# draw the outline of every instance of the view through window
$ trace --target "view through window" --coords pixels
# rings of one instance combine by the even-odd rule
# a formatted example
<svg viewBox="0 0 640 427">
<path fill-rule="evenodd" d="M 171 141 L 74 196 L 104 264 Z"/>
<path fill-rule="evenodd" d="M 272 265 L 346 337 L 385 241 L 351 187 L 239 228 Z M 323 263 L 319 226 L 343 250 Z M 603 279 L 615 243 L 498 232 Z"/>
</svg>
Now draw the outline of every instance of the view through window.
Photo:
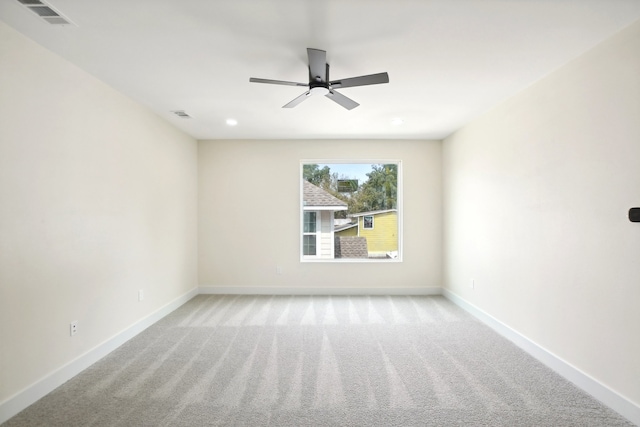
<svg viewBox="0 0 640 427">
<path fill-rule="evenodd" d="M 301 218 L 301 259 L 310 261 L 323 260 L 341 260 L 400 261 L 400 209 L 399 205 L 400 185 L 400 162 L 396 161 L 349 163 L 310 161 L 301 164 L 301 189 L 302 195 Z"/>
</svg>

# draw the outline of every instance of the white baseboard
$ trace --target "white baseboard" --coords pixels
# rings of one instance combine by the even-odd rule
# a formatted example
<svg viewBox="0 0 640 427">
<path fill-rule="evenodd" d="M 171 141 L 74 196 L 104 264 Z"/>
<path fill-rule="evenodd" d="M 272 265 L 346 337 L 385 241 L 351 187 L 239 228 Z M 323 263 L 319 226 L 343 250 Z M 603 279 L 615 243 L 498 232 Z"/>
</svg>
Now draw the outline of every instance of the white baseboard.
<svg viewBox="0 0 640 427">
<path fill-rule="evenodd" d="M 0 425 L 6 421 L 90 366 L 179 307 L 198 294 L 229 294 L 280 295 L 441 295 L 443 290 L 439 287 L 372 288 L 306 288 L 284 287 L 222 287 L 202 286 L 188 292 L 172 301 L 101 344 L 90 350 L 53 372 L 0 403 Z"/>
<path fill-rule="evenodd" d="M 488 314 L 450 291 L 439 287 L 371 288 L 302 288 L 280 287 L 223 287 L 201 286 L 177 298 L 108 340 L 82 355 L 1 403 L 0 404 L 0 425 L 12 417 L 90 366 L 179 307 L 198 294 L 288 295 L 443 295 L 547 366 L 635 424 L 640 426 L 640 406 L 602 384 L 588 375 Z"/>
<path fill-rule="evenodd" d="M 198 294 L 197 287 L 183 295 L 175 299 L 116 335 L 71 361 L 57 370 L 49 374 L 11 397 L 0 403 L 0 425 L 32 404 L 96 362 L 173 311 Z"/>
<path fill-rule="evenodd" d="M 443 288 L 442 293 L 445 297 L 477 318 L 498 333 L 509 340 L 535 358 L 572 383 L 633 423 L 640 426 L 640 406 L 619 394 L 561 358 L 550 352 L 521 334 L 449 290 Z"/>
<path fill-rule="evenodd" d="M 199 294 L 219 294 L 242 295 L 442 295 L 442 287 L 398 287 L 380 288 L 328 287 L 252 287 L 234 286 L 222 287 L 201 285 L 199 288 Z"/>
</svg>

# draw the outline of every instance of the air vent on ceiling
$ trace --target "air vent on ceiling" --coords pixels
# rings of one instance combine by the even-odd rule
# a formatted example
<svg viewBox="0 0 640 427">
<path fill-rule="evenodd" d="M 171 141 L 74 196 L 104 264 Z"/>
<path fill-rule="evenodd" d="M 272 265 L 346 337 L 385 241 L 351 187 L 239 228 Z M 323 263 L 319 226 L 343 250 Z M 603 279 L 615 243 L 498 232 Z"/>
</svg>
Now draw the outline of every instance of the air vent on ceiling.
<svg viewBox="0 0 640 427">
<path fill-rule="evenodd" d="M 184 110 L 176 110 L 174 111 L 170 111 L 173 113 L 178 117 L 186 119 L 191 118 L 191 116 L 187 114 Z"/>
<path fill-rule="evenodd" d="M 73 23 L 68 19 L 55 10 L 49 5 L 39 0 L 16 0 L 21 4 L 42 18 L 46 22 L 53 25 L 72 25 Z"/>
</svg>

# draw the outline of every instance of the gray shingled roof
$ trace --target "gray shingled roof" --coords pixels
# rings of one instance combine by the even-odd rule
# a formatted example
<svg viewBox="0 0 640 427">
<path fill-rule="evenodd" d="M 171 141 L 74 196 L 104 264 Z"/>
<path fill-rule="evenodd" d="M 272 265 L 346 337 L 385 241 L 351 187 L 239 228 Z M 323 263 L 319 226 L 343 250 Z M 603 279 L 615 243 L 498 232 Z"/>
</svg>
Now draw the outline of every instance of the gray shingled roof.
<svg viewBox="0 0 640 427">
<path fill-rule="evenodd" d="M 335 258 L 368 258 L 368 252 L 367 241 L 365 237 L 351 236 L 336 236 L 334 243 L 334 248 Z"/>
<path fill-rule="evenodd" d="M 347 203 L 335 197 L 324 190 L 316 186 L 305 180 L 303 180 L 303 205 L 308 207 L 319 206 L 317 207 L 326 206 L 339 206 L 347 209 Z"/>
</svg>

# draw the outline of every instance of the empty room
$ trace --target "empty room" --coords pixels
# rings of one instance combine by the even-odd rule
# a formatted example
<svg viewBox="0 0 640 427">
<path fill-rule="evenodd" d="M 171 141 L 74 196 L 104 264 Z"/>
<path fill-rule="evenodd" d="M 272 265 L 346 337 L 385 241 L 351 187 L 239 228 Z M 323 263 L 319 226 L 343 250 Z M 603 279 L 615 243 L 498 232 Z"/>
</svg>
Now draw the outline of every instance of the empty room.
<svg viewBox="0 0 640 427">
<path fill-rule="evenodd" d="M 449 426 L 640 426 L 640 0 L 341 0 L 164 0 L 0 0 L 0 424 L 11 426 Z"/>
</svg>

